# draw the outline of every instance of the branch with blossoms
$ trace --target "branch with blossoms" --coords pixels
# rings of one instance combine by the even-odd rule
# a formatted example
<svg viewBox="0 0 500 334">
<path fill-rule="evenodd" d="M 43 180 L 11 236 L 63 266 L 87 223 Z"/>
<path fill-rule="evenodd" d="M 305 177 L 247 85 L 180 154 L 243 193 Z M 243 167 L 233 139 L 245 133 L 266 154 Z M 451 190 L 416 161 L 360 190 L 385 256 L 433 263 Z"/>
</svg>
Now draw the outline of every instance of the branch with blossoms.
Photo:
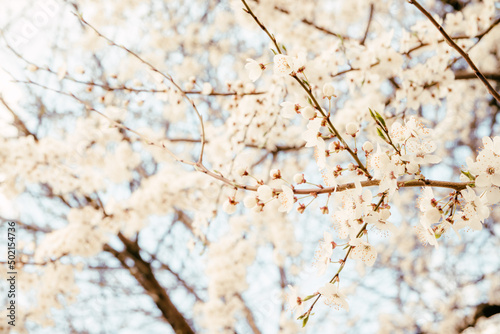
<svg viewBox="0 0 500 334">
<path fill-rule="evenodd" d="M 266 33 L 273 42 L 278 52 L 275 58 L 275 70 L 279 75 L 288 74 L 298 82 L 310 98 L 315 109 L 311 112 L 311 108 L 305 107 L 300 113 L 306 114 L 305 118 L 313 121 L 316 117 L 316 112 L 320 113 L 323 117 L 318 124 L 327 126 L 334 136 L 340 140 L 341 145 L 330 145 L 347 151 L 358 164 L 354 169 L 360 169 L 369 179 L 373 178 L 357 155 L 357 149 L 351 149 L 330 120 L 330 112 L 326 113 L 320 105 L 314 94 L 310 85 L 306 79 L 299 78 L 298 74 L 303 73 L 306 68 L 295 63 L 289 56 L 285 56 L 273 34 L 260 22 L 246 2 L 242 0 L 246 8 L 245 10 L 258 24 Z M 212 172 L 204 166 L 201 160 L 203 148 L 200 153 L 200 158 L 196 163 L 178 157 L 169 150 L 167 150 L 175 160 L 194 166 L 197 170 L 236 188 L 246 190 L 259 192 L 263 181 L 259 181 L 260 185 L 254 186 L 238 183 L 234 180 L 224 177 L 219 171 Z M 182 92 L 201 120 L 201 117 L 193 101 L 185 95 L 189 92 L 184 92 L 171 76 L 164 73 L 135 53 L 124 46 L 116 43 L 102 34 L 80 15 L 76 15 L 84 25 L 89 27 L 99 36 L 111 44 L 124 50 L 165 78 Z M 416 187 L 424 186 L 454 189 L 458 191 L 465 189 L 469 185 L 474 185 L 471 181 L 456 182 L 432 180 L 421 178 L 415 180 L 393 182 L 393 188 Z M 326 187 L 319 185 L 315 188 L 299 189 L 292 187 L 293 194 L 311 194 L 315 196 L 319 194 L 339 192 L 355 188 L 355 183 L 344 184 Z M 163 143 L 158 143 L 146 137 L 134 130 L 110 119 L 104 114 L 95 109 L 90 107 L 94 111 L 111 121 L 116 126 L 134 133 L 148 144 L 167 149 Z M 29 81 L 18 81 L 30 84 L 35 84 L 43 88 L 52 90 L 71 97 L 89 108 L 87 103 L 72 94 L 57 90 Z M 373 186 L 380 186 L 386 178 L 362 181 L 361 182 L 362 187 Z M 324 96 L 329 99 L 334 95 L 333 87 L 327 84 L 323 89 Z M 282 189 L 269 188 L 272 197 L 284 193 Z M 347 133 L 353 136 L 359 129 L 347 129 Z M 203 122 L 201 122 L 202 128 L 201 138 L 202 147 L 205 142 L 203 130 Z M 411 124 L 410 126 L 423 128 L 421 124 Z M 368 148 L 366 153 L 368 157 L 372 149 Z M 376 123 L 383 119 L 379 114 Z M 266 185 L 265 192 L 269 193 Z M 389 141 L 390 137 L 385 129 Z M 248 175 L 243 172 L 242 176 Z M 319 135 L 315 137 L 322 139 Z M 423 154 L 420 151 L 417 155 Z M 399 123 L 394 123 L 399 127 Z"/>
<path fill-rule="evenodd" d="M 304 118 L 311 120 L 310 124 L 313 128 L 311 141 L 315 142 L 318 138 L 316 130 L 319 130 L 319 125 L 323 126 L 327 125 L 328 129 L 335 137 L 339 139 L 342 144 L 344 149 L 350 154 L 357 164 L 357 168 L 369 178 L 371 178 L 370 174 L 359 158 L 357 154 L 346 142 L 340 133 L 331 122 L 330 117 L 330 110 L 326 114 L 313 93 L 311 86 L 306 78 L 301 78 L 297 75 L 303 74 L 305 67 L 303 67 L 304 59 L 293 59 L 289 56 L 285 56 L 281 48 L 285 51 L 285 47 L 280 48 L 276 39 L 259 20 L 246 2 L 247 1 L 241 0 L 245 7 L 244 11 L 250 15 L 264 32 L 267 34 L 275 46 L 277 54 L 274 60 L 274 69 L 277 74 L 281 76 L 285 76 L 289 75 L 298 82 L 307 94 L 314 109 L 309 106 L 304 108 L 303 114 Z M 329 99 L 334 96 L 333 87 L 326 86 L 324 90 L 325 97 Z M 317 111 L 321 114 L 322 118 L 317 117 Z"/>
<path fill-rule="evenodd" d="M 332 84 L 325 83 L 321 93 L 308 78 L 306 56 L 293 57 L 256 16 L 246 2 L 242 0 L 247 12 L 268 35 L 275 47 L 273 72 L 277 77 L 286 78 L 291 77 L 300 87 L 307 101 L 306 105 L 286 101 L 281 104 L 281 115 L 285 118 L 292 118 L 300 114 L 308 123 L 303 136 L 305 147 L 314 147 L 317 164 L 323 175 L 324 184 L 314 183 L 300 173 L 295 175 L 291 181 L 281 176 L 280 169 L 273 169 L 269 175 L 275 183 L 282 182 L 281 188 L 272 186 L 243 168 L 237 169 L 237 177 L 255 178 L 254 182 L 249 184 L 238 181 L 230 174 L 208 169 L 203 162 L 203 150 L 208 141 L 205 137 L 202 117 L 193 101 L 187 96 L 191 92 L 183 89 L 169 74 L 163 73 L 136 53 L 106 37 L 79 16 L 81 21 L 113 46 L 121 48 L 164 78 L 179 90 L 193 108 L 200 121 L 200 139 L 183 139 L 178 142 L 199 142 L 201 146 L 198 161 L 185 160 L 174 154 L 166 146 L 115 120 L 72 93 L 63 92 L 31 81 L 24 81 L 68 96 L 109 120 L 112 125 L 136 135 L 147 144 L 166 149 L 173 158 L 233 188 L 236 193 L 223 203 L 223 210 L 230 215 L 238 209 L 237 190 L 243 190 L 255 192 L 244 200 L 244 206 L 258 212 L 271 203 L 280 202 L 279 212 L 290 212 L 298 201 L 297 211 L 303 213 L 311 203 L 319 200 L 321 194 L 328 194 L 327 203 L 320 208 L 323 214 L 329 214 L 328 202 L 333 196 L 337 205 L 332 216 L 340 239 L 348 239 L 345 244 L 346 254 L 339 262 L 340 267 L 334 277 L 314 294 L 303 299 L 295 298 L 299 307 L 305 301 L 315 299 L 309 309 L 299 317 L 306 324 L 318 300 L 322 297 L 331 305 L 348 309 L 346 298 L 339 288 L 340 274 L 349 258 L 359 260 L 370 267 L 377 260 L 377 253 L 367 238 L 372 230 L 394 232 L 395 226 L 389 222 L 390 212 L 389 201 L 399 189 L 410 187 L 424 187 L 423 194 L 418 201 L 421 217 L 417 232 L 422 243 L 438 246 L 437 240 L 449 230 L 457 231 L 463 228 L 480 229 L 484 220 L 489 215 L 489 207 L 499 199 L 500 165 L 497 158 L 500 152 L 500 139 L 484 139 L 485 148 L 480 152 L 476 161 L 468 160 L 468 170 L 463 171 L 461 182 L 456 182 L 426 179 L 420 167 L 437 163 L 442 160 L 435 152 L 437 147 L 432 140 L 432 131 L 414 116 L 403 122 L 388 123 L 382 114 L 370 109 L 370 127 L 374 126 L 382 142 L 376 145 L 369 141 L 360 145 L 355 141 L 359 138 L 360 125 L 350 121 L 343 132 L 332 118 L 332 100 L 336 93 Z M 318 271 L 321 275 L 326 272 L 337 244 L 329 232 L 325 232 L 323 241 L 317 254 Z M 342 152 L 347 152 L 352 162 L 347 166 L 330 167 L 326 161 Z M 265 65 L 249 60 L 246 67 L 250 72 L 250 79 L 255 82 L 266 69 Z M 445 188 L 453 190 L 451 194 L 442 198 L 436 198 L 431 188 Z M 328 100 L 328 108 L 321 106 L 321 97 Z M 378 195 L 372 195 L 368 187 L 376 187 Z M 372 203 L 373 196 L 380 198 L 377 204 Z M 483 190 L 480 195 L 476 195 L 476 189 Z M 348 183 L 343 182 L 351 177 Z"/>
<path fill-rule="evenodd" d="M 429 20 L 438 30 L 443 36 L 447 43 L 459 53 L 471 68 L 476 76 L 478 77 L 487 89 L 490 94 L 500 103 L 500 94 L 495 90 L 475 64 L 470 58 L 468 54 L 460 47 L 454 41 L 448 34 L 444 29 L 435 19 L 418 1 L 414 0 L 408 0 L 409 3 L 414 5 L 420 12 L 426 16 Z"/>
<path fill-rule="evenodd" d="M 381 208 L 388 210 L 390 207 L 383 204 L 386 195 L 384 192 L 377 204 L 373 206 L 372 210 L 365 219 L 366 221 L 358 232 L 344 248 L 347 249 L 344 258 L 337 261 L 340 265 L 336 273 L 329 282 L 322 287 L 314 294 L 306 297 L 302 300 L 299 296 L 292 295 L 289 302 L 293 309 L 299 308 L 303 307 L 302 303 L 316 296 L 314 301 L 307 311 L 296 319 L 302 320 L 303 328 L 307 323 L 315 305 L 321 297 L 325 297 L 325 304 L 332 305 L 337 309 L 342 308 L 349 310 L 349 306 L 344 295 L 339 289 L 340 281 L 340 273 L 344 268 L 348 258 L 359 259 L 367 265 L 372 267 L 377 257 L 377 253 L 373 247 L 366 241 L 362 240 L 362 236 L 367 234 L 366 229 L 370 221 L 376 220 Z M 331 262 L 333 251 L 337 246 L 329 232 L 324 232 L 324 240 L 320 248 L 316 254 L 316 262 L 320 265 L 319 274 L 324 273 Z M 296 290 L 291 286 L 292 292 Z"/>
<path fill-rule="evenodd" d="M 264 184 L 263 180 L 258 181 L 258 185 L 251 185 L 240 183 L 233 179 L 224 176 L 221 172 L 209 170 L 201 161 L 190 161 L 179 157 L 166 147 L 165 143 L 154 140 L 119 122 L 112 119 L 102 111 L 98 110 L 82 99 L 71 93 L 56 89 L 32 81 L 18 80 L 14 80 L 17 82 L 32 85 L 64 95 L 73 98 L 87 109 L 96 113 L 105 118 L 114 126 L 135 134 L 142 141 L 148 145 L 155 146 L 164 149 L 175 160 L 181 163 L 191 165 L 197 170 L 214 178 L 236 189 L 258 192 L 269 193 L 272 195 L 266 199 L 271 199 L 283 193 L 283 189 L 276 188 L 272 188 Z M 415 179 L 417 180 L 398 181 L 394 186 L 398 188 L 415 187 L 426 186 L 459 190 L 465 189 L 471 182 L 466 181 L 462 182 L 443 181 L 424 179 Z M 333 186 L 326 186 L 315 184 L 315 188 L 307 188 L 303 189 L 291 186 L 293 194 L 302 195 L 311 195 L 316 196 L 320 194 L 330 194 L 356 188 L 355 182 L 341 184 L 337 184 Z M 129 53 L 142 62 L 150 66 L 153 71 L 158 72 L 178 87 L 172 77 L 164 73 L 135 53 L 126 48 L 125 46 L 117 44 L 103 35 L 94 27 L 80 16 L 84 24 L 88 26 L 102 38 L 106 39 L 111 45 L 118 47 Z M 308 95 L 312 96 L 318 105 L 318 110 L 326 116 L 323 111 L 312 92 L 312 89 L 307 87 L 303 80 L 297 77 L 297 75 L 292 73 L 291 76 L 296 80 L 302 82 Z M 379 186 L 384 179 L 373 179 L 360 182 L 361 186 L 366 187 Z M 344 140 L 345 147 L 337 145 L 331 145 L 332 148 L 336 146 L 346 150 L 355 155 L 363 169 L 366 169 L 355 152 L 358 149 L 351 149 Z M 315 112 L 306 106 L 301 112 L 307 115 L 308 118 L 313 118 Z M 333 87 L 328 86 L 324 88 L 325 96 L 329 97 L 334 96 L 333 91 Z M 208 142 L 208 140 L 191 140 L 185 139 L 181 141 L 200 142 Z M 239 172 L 240 176 L 248 176 L 247 172 L 244 170 Z M 368 156 L 374 148 L 369 149 L 365 148 Z M 196 106 L 192 100 L 188 99 L 189 103 L 196 108 Z M 350 134 L 355 134 L 358 130 L 350 130 Z M 306 181 L 301 181 L 297 184 L 304 183 Z M 330 150 L 333 154 L 334 149 Z M 321 123 L 326 119 L 322 119 Z M 233 205 L 238 204 L 234 202 Z"/>
<path fill-rule="evenodd" d="M 460 184 L 454 184 L 443 181 L 429 181 L 422 173 L 421 166 L 440 163 L 442 158 L 434 154 L 436 146 L 432 139 L 432 130 L 425 127 L 415 116 L 402 124 L 396 121 L 389 127 L 381 114 L 370 109 L 370 115 L 375 123 L 377 134 L 394 152 L 385 151 L 378 143 L 376 153 L 371 142 L 366 142 L 362 147 L 366 157 L 366 166 L 360 161 L 357 148 L 349 146 L 330 119 L 330 107 L 325 111 L 314 94 L 313 87 L 307 78 L 305 56 L 292 57 L 286 54 L 286 47 L 278 42 L 274 36 L 254 13 L 246 1 L 242 0 L 245 12 L 250 15 L 271 40 L 274 45 L 274 75 L 281 77 L 291 77 L 302 87 L 310 105 L 305 107 L 289 102 L 281 103 L 283 118 L 292 118 L 296 114 L 300 114 L 309 122 L 303 138 L 306 142 L 306 147 L 315 147 L 317 164 L 320 170 L 326 170 L 324 178 L 328 188 L 318 185 L 319 190 L 307 189 L 305 193 L 315 198 L 319 193 L 333 190 L 336 196 L 342 196 L 336 203 L 342 203 L 333 216 L 340 239 L 349 238 L 346 254 L 337 273 L 325 286 L 312 295 L 301 298 L 293 287 L 289 302 L 293 309 L 302 309 L 304 302 L 317 296 L 310 308 L 299 316 L 305 326 L 317 301 L 323 295 L 331 305 L 348 309 L 345 297 L 333 283 L 339 283 L 339 274 L 350 254 L 370 266 L 375 262 L 377 253 L 368 241 L 361 240 L 361 236 L 368 235 L 367 225 L 372 224 L 378 230 L 393 231 L 396 227 L 387 221 L 390 215 L 389 205 L 385 204 L 383 213 L 379 212 L 385 199 L 389 200 L 399 188 L 413 185 L 423 187 L 423 195 L 419 200 L 420 224 L 417 228 L 417 234 L 422 243 L 438 247 L 437 239 L 450 230 L 458 231 L 464 228 L 479 230 L 489 214 L 489 206 L 500 202 L 500 160 L 492 157 L 500 157 L 500 137 L 482 139 L 486 149 L 480 152 L 476 161 L 468 160 L 468 170 L 462 171 Z M 292 186 L 283 185 L 281 192 L 258 181 L 258 186 L 241 188 L 256 191 L 258 196 L 245 199 L 245 207 L 260 209 L 276 196 L 281 200 L 280 211 L 289 212 L 301 190 Z M 325 272 L 336 244 L 330 233 L 326 232 L 317 255 L 318 263 L 322 264 L 319 275 Z M 346 169 L 339 166 L 335 169 L 327 167 L 326 157 L 341 151 L 347 151 L 356 163 Z M 497 94 L 474 64 L 440 27 L 440 31 L 448 42 L 464 57 L 480 80 L 487 86 L 489 92 L 497 99 Z M 348 184 L 337 184 L 336 178 L 348 170 L 368 179 Z M 267 67 L 250 59 L 246 67 L 250 72 L 250 78 L 255 82 Z M 431 188 L 446 184 L 447 188 L 455 190 L 447 197 L 437 200 Z M 377 185 L 382 198 L 377 205 L 370 206 L 372 193 L 362 188 Z M 346 134 L 354 139 L 359 129 L 356 124 L 347 123 Z M 326 139 L 338 139 L 330 143 L 327 151 L 321 130 L 325 126 L 332 135 Z M 230 198 L 223 208 L 229 213 L 236 211 L 236 198 Z M 322 93 L 329 101 L 334 95 L 333 87 L 326 83 Z M 224 182 L 222 174 L 213 174 L 205 169 L 201 171 Z M 298 184 L 306 183 L 304 176 L 296 175 L 293 180 Z M 273 179 L 281 179 L 280 170 L 274 170 L 270 172 Z M 404 175 L 412 175 L 413 179 L 405 181 L 397 180 Z M 299 203 L 298 212 L 303 213 L 307 205 Z M 473 188 L 478 188 L 483 191 L 478 196 Z M 329 213 L 326 205 L 322 213 Z M 241 176 L 249 175 L 244 170 Z M 361 223 L 361 229 L 355 229 Z"/>
<path fill-rule="evenodd" d="M 161 94 L 168 93 L 170 89 L 143 88 L 141 81 L 135 81 L 128 85 L 124 83 L 120 84 L 115 83 L 113 84 L 107 80 L 103 82 L 89 81 L 82 80 L 70 75 L 65 67 L 61 67 L 58 71 L 45 66 L 41 66 L 25 58 L 14 49 L 5 38 L 0 31 L 0 37 L 2 37 L 7 48 L 18 58 L 26 64 L 26 69 L 31 72 L 43 71 L 57 76 L 58 81 L 66 80 L 87 86 L 85 90 L 90 91 L 95 87 L 100 88 L 106 92 L 113 91 L 120 91 L 140 93 Z M 227 92 L 216 91 L 209 85 L 199 84 L 193 76 L 186 85 L 184 89 L 177 88 L 182 95 L 226 96 L 244 96 L 261 95 L 265 93 L 261 91 L 245 91 L 244 87 L 235 87 L 229 84 L 227 86 Z M 75 68 L 76 75 L 82 75 L 86 73 L 84 67 Z M 109 75 L 111 79 L 118 79 L 118 74 Z"/>
</svg>

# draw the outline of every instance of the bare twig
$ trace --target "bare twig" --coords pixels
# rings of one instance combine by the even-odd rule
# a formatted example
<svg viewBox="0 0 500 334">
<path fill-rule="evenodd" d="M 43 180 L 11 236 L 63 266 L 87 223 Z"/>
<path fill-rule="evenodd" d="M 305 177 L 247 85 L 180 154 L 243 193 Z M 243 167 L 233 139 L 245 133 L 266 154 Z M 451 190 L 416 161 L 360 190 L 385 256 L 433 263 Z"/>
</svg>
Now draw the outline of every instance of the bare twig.
<svg viewBox="0 0 500 334">
<path fill-rule="evenodd" d="M 366 29 L 363 37 L 360 43 L 361 45 L 365 45 L 364 44 L 368 35 L 371 23 L 373 18 L 374 10 L 374 5 L 372 2 L 370 5 L 370 9 L 368 21 Z"/>
<path fill-rule="evenodd" d="M 261 334 L 261 332 L 258 327 L 256 323 L 255 318 L 251 310 L 245 302 L 241 294 L 237 293 L 236 295 L 238 299 L 242 302 L 244 309 L 245 318 L 246 318 L 248 324 L 252 330 L 254 334 Z"/>
<path fill-rule="evenodd" d="M 485 36 L 496 26 L 500 23 L 500 18 L 496 20 L 486 29 L 486 30 L 474 36 L 462 35 L 455 36 L 451 37 L 453 40 L 464 39 L 477 38 L 476 44 Z M 413 52 L 423 47 L 431 45 L 430 43 L 423 43 L 422 41 L 422 43 L 410 49 L 407 52 L 403 53 L 409 56 L 412 52 Z M 445 41 L 445 39 L 440 40 L 436 43 L 441 43 Z"/>
</svg>

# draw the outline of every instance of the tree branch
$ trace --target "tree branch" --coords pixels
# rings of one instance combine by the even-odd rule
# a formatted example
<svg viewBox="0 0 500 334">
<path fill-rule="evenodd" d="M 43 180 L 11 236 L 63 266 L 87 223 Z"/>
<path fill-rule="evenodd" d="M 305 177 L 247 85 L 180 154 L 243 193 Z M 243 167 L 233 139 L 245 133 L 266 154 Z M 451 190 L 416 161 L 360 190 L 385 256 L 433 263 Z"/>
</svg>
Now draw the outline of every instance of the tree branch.
<svg viewBox="0 0 500 334">
<path fill-rule="evenodd" d="M 155 303 L 162 313 L 164 318 L 172 327 L 176 333 L 188 334 L 195 333 L 184 317 L 172 302 L 165 290 L 156 279 L 150 264 L 143 259 L 140 254 L 140 250 L 137 244 L 125 237 L 120 232 L 118 236 L 125 246 L 124 250 L 120 252 L 113 248 L 108 244 L 104 245 L 104 250 L 110 253 L 118 259 L 124 268 L 128 269 L 131 275 L 135 277 L 138 282 L 152 298 Z M 127 259 L 131 259 L 134 263 L 133 268 L 127 264 Z"/>
<path fill-rule="evenodd" d="M 368 34 L 369 32 L 370 27 L 373 17 L 374 9 L 374 5 L 372 2 L 370 5 L 370 9 L 368 21 L 366 29 L 363 37 L 360 43 L 362 45 L 364 45 L 365 42 Z"/>
<path fill-rule="evenodd" d="M 465 60 L 474 72 L 474 73 L 483 83 L 492 96 L 498 101 L 500 102 L 500 94 L 497 92 L 495 90 L 470 58 L 467 53 L 460 48 L 446 32 L 444 29 L 424 7 L 420 3 L 415 0 L 408 0 L 410 4 L 412 4 L 419 9 L 418 10 L 424 14 L 439 31 L 443 36 L 450 46 L 456 50 Z"/>
</svg>

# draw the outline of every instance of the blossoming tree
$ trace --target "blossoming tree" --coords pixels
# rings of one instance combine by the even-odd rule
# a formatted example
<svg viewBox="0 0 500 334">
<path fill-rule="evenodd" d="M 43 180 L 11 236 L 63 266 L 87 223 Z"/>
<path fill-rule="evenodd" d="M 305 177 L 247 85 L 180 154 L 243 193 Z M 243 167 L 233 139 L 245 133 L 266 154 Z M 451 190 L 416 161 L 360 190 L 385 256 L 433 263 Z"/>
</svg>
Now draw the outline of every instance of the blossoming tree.
<svg viewBox="0 0 500 334">
<path fill-rule="evenodd" d="M 128 1 L 116 3 L 79 0 L 39 2 L 28 8 L 8 7 L 2 21 L 2 75 L 0 100 L 3 130 L 0 138 L 2 221 L 16 223 L 17 312 L 14 326 L 6 321 L 9 312 L 2 308 L 2 332 L 238 333 L 359 332 L 479 333 L 499 324 L 500 293 L 499 262 L 500 142 L 498 116 L 500 109 L 500 7 L 496 1 L 290 1 L 270 0 L 186 1 Z M 7 261 L 2 259 L 2 275 L 7 276 Z"/>
</svg>

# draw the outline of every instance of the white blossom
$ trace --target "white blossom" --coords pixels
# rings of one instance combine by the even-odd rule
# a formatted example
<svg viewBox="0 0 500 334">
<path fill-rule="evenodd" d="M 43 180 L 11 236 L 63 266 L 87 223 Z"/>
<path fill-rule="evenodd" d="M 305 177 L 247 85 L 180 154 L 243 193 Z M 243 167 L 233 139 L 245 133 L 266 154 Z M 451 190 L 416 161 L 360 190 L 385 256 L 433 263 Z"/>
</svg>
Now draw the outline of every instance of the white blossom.
<svg viewBox="0 0 500 334">
<path fill-rule="evenodd" d="M 266 202 L 272 199 L 273 195 L 273 193 L 272 188 L 267 185 L 262 185 L 258 187 L 257 192 L 258 196 L 261 201 Z"/>
<path fill-rule="evenodd" d="M 260 64 L 254 60 L 249 58 L 248 60 L 247 58 L 247 64 L 245 65 L 245 69 L 247 69 L 249 78 L 254 82 L 260 77 L 263 71 L 263 65 Z"/>
<path fill-rule="evenodd" d="M 290 292 L 286 295 L 288 307 L 289 307 L 292 313 L 303 314 L 304 304 L 301 297 L 299 296 L 298 289 L 292 285 L 288 285 Z"/>
<path fill-rule="evenodd" d="M 326 271 L 331 261 L 331 257 L 333 253 L 333 244 L 332 246 L 333 239 L 331 234 L 325 231 L 324 234 L 324 239 L 320 242 L 320 246 L 315 255 L 315 265 L 318 269 L 317 275 L 319 276 L 323 275 Z"/>
<path fill-rule="evenodd" d="M 329 98 L 330 98 L 333 96 L 335 96 L 335 90 L 334 86 L 330 83 L 325 83 L 323 86 L 323 96 Z"/>
<path fill-rule="evenodd" d="M 351 252 L 350 256 L 355 259 L 359 259 L 367 265 L 369 266 L 373 266 L 378 254 L 374 247 L 369 243 L 364 241 L 360 238 L 353 239 L 355 240 L 350 239 L 349 245 L 354 247 Z"/>
<path fill-rule="evenodd" d="M 279 54 L 274 56 L 274 74 L 278 76 L 283 77 L 289 74 L 293 71 L 293 66 L 294 66 L 292 57 Z"/>
<path fill-rule="evenodd" d="M 294 193 L 292 189 L 290 187 L 283 185 L 282 188 L 283 191 L 279 194 L 279 200 L 281 204 L 280 208 L 279 209 L 280 212 L 285 212 L 289 213 L 293 208 L 294 202 Z"/>
<path fill-rule="evenodd" d="M 332 306 L 338 310 L 341 308 L 346 309 L 344 310 L 349 311 L 349 306 L 343 293 L 341 293 L 336 285 L 331 283 L 327 283 L 322 287 L 317 290 L 322 296 L 325 300 L 325 304 Z"/>
<path fill-rule="evenodd" d="M 296 115 L 297 113 L 298 105 L 291 102 L 284 102 L 280 104 L 282 108 L 281 111 L 282 117 L 289 119 L 293 119 Z"/>
</svg>

